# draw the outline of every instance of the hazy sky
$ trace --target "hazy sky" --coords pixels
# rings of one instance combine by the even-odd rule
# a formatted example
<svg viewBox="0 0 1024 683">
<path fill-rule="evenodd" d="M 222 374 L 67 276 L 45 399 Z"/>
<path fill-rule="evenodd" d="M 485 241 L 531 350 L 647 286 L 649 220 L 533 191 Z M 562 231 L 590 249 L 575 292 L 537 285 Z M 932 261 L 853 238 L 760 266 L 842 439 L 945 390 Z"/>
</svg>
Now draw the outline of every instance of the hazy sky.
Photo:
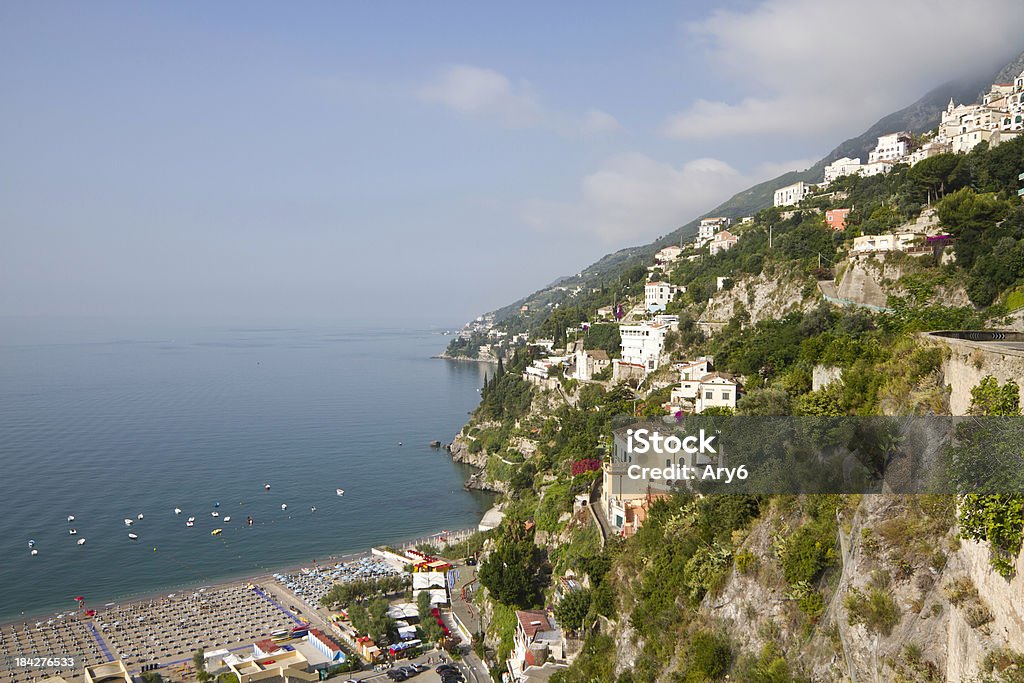
<svg viewBox="0 0 1024 683">
<path fill-rule="evenodd" d="M 1024 48 L 1024 4 L 1017 0 L 764 1 L 607 3 L 589 2 L 300 2 L 8 2 L 0 4 L 0 315 L 156 315 L 260 320 L 357 318 L 448 325 L 500 306 L 623 246 L 646 242 L 688 221 L 748 185 L 789 169 L 804 168 L 840 142 L 945 80 L 1005 61 Z"/>
</svg>

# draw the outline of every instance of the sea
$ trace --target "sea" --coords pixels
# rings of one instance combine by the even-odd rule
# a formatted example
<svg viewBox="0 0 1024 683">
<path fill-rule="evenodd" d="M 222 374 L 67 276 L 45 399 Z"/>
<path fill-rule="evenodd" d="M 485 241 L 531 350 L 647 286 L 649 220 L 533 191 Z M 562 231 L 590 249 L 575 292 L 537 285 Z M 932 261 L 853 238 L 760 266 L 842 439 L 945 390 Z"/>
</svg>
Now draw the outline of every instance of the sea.
<svg viewBox="0 0 1024 683">
<path fill-rule="evenodd" d="M 83 319 L 0 318 L 0 620 L 73 609 L 78 595 L 95 605 L 265 572 L 477 524 L 492 501 L 489 495 L 462 488 L 469 471 L 429 442 L 450 442 L 477 403 L 487 365 L 434 359 L 449 340 L 437 331 L 342 323 L 285 326 Z"/>
</svg>

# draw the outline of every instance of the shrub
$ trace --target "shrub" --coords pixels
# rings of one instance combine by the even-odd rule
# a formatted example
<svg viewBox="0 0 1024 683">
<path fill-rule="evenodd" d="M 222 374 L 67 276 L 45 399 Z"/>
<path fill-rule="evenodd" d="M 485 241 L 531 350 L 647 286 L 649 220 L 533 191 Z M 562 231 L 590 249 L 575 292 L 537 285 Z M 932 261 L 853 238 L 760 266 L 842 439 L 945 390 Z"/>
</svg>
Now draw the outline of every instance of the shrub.
<svg viewBox="0 0 1024 683">
<path fill-rule="evenodd" d="M 890 635 L 894 627 L 900 622 L 900 611 L 890 593 L 880 586 L 871 586 L 866 593 L 857 588 L 851 588 L 844 600 L 844 605 L 848 612 L 848 623 L 852 625 L 863 624 L 868 631 L 886 636 Z"/>
</svg>

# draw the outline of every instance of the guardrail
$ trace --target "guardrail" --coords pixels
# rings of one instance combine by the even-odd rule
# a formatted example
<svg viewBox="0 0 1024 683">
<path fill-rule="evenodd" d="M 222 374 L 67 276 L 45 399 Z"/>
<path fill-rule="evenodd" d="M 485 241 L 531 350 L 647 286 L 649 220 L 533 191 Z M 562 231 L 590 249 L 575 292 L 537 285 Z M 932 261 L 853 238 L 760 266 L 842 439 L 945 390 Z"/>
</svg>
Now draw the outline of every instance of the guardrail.
<svg viewBox="0 0 1024 683">
<path fill-rule="evenodd" d="M 928 334 L 932 336 L 979 342 L 1024 342 L 1024 332 L 997 330 L 949 330 L 945 331 L 935 331 Z"/>
</svg>

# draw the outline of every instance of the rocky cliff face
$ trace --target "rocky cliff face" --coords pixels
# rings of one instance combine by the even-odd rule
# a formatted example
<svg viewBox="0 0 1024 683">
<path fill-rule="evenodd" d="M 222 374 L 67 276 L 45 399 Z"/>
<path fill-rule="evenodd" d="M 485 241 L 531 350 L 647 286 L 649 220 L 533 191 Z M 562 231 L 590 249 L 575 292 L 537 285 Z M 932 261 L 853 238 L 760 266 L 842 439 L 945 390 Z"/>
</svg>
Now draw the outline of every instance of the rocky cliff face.
<svg viewBox="0 0 1024 683">
<path fill-rule="evenodd" d="M 735 281 L 731 289 L 718 291 L 710 299 L 701 317 L 703 321 L 724 323 L 740 312 L 745 311 L 749 314 L 751 324 L 761 320 L 778 318 L 793 310 L 810 310 L 817 304 L 817 292 L 812 290 L 808 291 L 808 282 L 798 277 L 789 277 L 776 273 L 771 273 L 767 270 L 758 276 L 745 277 Z"/>
</svg>

